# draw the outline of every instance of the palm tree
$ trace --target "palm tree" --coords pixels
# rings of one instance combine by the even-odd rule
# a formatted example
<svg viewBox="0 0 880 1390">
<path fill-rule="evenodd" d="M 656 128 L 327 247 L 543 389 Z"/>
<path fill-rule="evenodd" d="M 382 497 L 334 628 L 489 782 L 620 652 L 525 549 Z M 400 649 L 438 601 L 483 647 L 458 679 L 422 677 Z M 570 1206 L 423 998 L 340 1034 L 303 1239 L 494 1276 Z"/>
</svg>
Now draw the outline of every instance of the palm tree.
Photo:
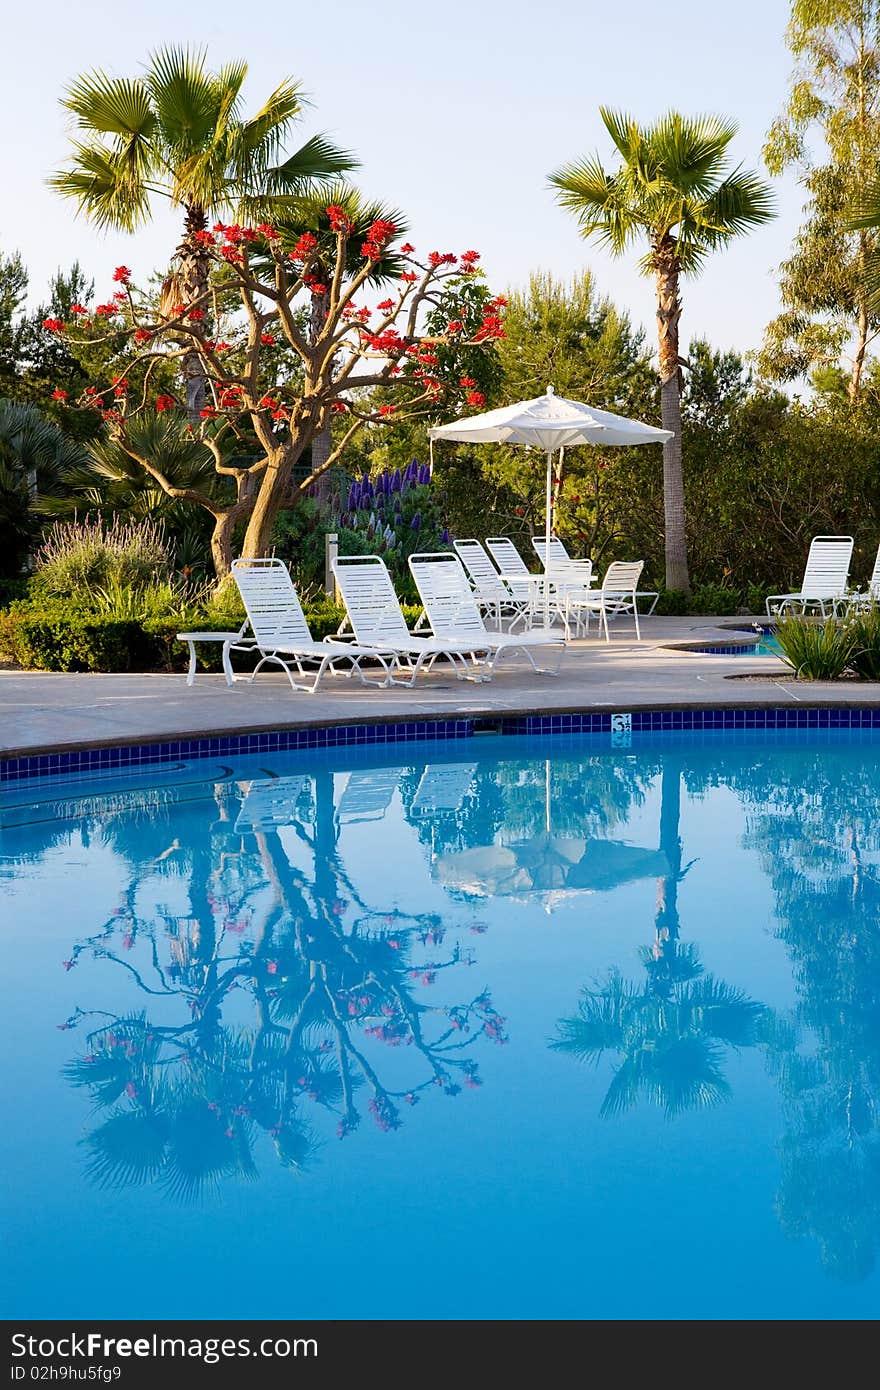
<svg viewBox="0 0 880 1390">
<path fill-rule="evenodd" d="M 215 73 L 208 70 L 204 52 L 169 47 L 152 54 L 141 77 L 114 78 L 98 70 L 82 75 L 68 90 L 62 104 L 72 113 L 82 138 L 75 139 L 69 165 L 49 179 L 52 187 L 76 201 L 81 211 L 98 226 L 132 232 L 150 218 L 153 196 L 164 197 L 183 212 L 183 235 L 161 297 L 170 316 L 177 305 L 204 303 L 209 283 L 210 258 L 199 238 L 213 215 L 233 213 L 257 195 L 289 197 L 303 194 L 355 167 L 354 158 L 318 134 L 287 158 L 282 158 L 285 139 L 292 125 L 301 118 L 304 104 L 299 84 L 286 78 L 253 116 L 246 118 L 241 110 L 241 93 L 248 66 L 243 62 L 228 64 Z M 189 419 L 198 423 L 206 389 L 205 369 L 198 353 L 190 350 L 181 361 Z"/>
<path fill-rule="evenodd" d="M 616 255 L 623 255 L 636 240 L 647 240 L 648 248 L 640 263 L 643 274 L 655 276 L 662 422 L 674 435 L 664 445 L 664 482 L 666 585 L 671 589 L 689 591 L 681 446 L 680 371 L 687 364 L 679 354 L 680 278 L 698 272 L 708 254 L 773 216 L 771 192 L 754 172 L 727 168 L 727 147 L 738 129 L 734 123 L 712 115 L 693 119 L 671 111 L 651 126 L 641 126 L 629 116 L 601 107 L 601 117 L 623 162 L 609 173 L 596 155 L 563 167 L 550 176 L 560 203 L 576 215 L 584 238 L 595 237 Z"/>
<path fill-rule="evenodd" d="M 14 577 L 18 575 L 38 531 L 34 503 L 39 490 L 56 485 L 70 469 L 83 466 L 85 458 L 83 446 L 66 436 L 55 422 L 42 415 L 35 406 L 0 398 L 0 575 Z"/>
</svg>

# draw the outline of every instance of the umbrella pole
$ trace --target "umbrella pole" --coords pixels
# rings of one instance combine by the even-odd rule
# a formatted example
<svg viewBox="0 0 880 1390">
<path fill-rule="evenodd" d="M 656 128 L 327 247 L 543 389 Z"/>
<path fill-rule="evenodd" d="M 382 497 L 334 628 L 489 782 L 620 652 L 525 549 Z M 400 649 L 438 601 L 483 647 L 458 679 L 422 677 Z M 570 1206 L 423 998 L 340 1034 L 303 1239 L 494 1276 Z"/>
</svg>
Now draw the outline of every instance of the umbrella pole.
<svg viewBox="0 0 880 1390">
<path fill-rule="evenodd" d="M 548 449 L 546 457 L 545 533 L 545 558 L 544 562 L 545 576 L 543 585 L 544 595 L 544 629 L 550 628 L 550 589 L 549 580 L 550 546 L 552 531 L 552 504 L 553 482 L 552 452 Z"/>
</svg>

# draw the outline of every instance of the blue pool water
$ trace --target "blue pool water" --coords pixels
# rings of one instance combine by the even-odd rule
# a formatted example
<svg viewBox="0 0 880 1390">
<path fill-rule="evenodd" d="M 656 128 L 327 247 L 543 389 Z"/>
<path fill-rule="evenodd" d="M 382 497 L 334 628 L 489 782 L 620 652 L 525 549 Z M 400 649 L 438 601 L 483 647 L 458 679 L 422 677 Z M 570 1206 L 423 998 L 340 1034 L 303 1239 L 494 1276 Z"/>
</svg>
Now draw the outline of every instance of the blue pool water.
<svg viewBox="0 0 880 1390">
<path fill-rule="evenodd" d="M 0 804 L 3 889 L 2 1310 L 5 1317 L 868 1318 L 878 1314 L 880 1203 L 880 734 L 833 732 L 649 735 L 616 749 L 604 738 L 494 738 L 191 764 L 91 783 L 18 786 Z"/>
<path fill-rule="evenodd" d="M 692 652 L 705 655 L 729 655 L 751 657 L 772 655 L 782 657 L 782 649 L 773 631 L 763 629 L 753 642 L 749 642 L 740 638 L 728 644 L 716 644 L 689 648 Z"/>
</svg>

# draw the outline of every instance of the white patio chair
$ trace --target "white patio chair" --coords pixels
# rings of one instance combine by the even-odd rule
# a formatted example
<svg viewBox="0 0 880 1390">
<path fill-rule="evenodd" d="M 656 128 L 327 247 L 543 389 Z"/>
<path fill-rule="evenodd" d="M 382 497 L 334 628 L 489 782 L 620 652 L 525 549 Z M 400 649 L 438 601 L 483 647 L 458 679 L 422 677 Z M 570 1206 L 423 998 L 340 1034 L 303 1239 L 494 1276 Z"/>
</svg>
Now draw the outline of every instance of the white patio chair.
<svg viewBox="0 0 880 1390">
<path fill-rule="evenodd" d="M 232 574 L 243 601 L 260 659 L 249 679 L 253 681 L 260 668 L 267 663 L 275 663 L 283 667 L 293 689 L 314 693 L 327 669 L 338 675 L 337 662 L 347 667 L 341 674 L 357 674 L 363 684 L 386 685 L 390 675 L 388 654 L 346 643 L 330 641 L 318 642 L 313 639 L 298 596 L 286 566 L 281 559 L 238 559 L 232 562 Z M 367 678 L 360 668 L 360 663 L 367 658 L 378 662 L 386 675 L 379 681 Z M 299 684 L 291 667 L 303 678 L 316 668 L 312 685 Z"/>
<path fill-rule="evenodd" d="M 414 635 L 408 629 L 390 575 L 382 558 L 376 555 L 338 556 L 333 562 L 332 567 L 355 639 L 361 649 L 375 648 L 394 655 L 395 664 L 387 683 L 412 687 L 420 671 L 430 669 L 439 657 L 450 663 L 458 679 L 484 680 L 490 677 L 486 661 L 491 649 L 490 641 L 474 641 L 466 633 L 461 641 L 454 635 L 434 632 L 431 636 Z M 405 671 L 409 679 L 398 678 L 399 671 Z M 468 669 L 469 659 L 476 669 Z"/>
<path fill-rule="evenodd" d="M 766 600 L 767 616 L 782 616 L 787 609 L 799 608 L 802 614 L 811 608 L 818 608 L 822 618 L 834 613 L 845 597 L 849 568 L 854 543 L 852 536 L 816 536 L 811 543 L 800 592 L 771 595 Z"/>
<path fill-rule="evenodd" d="M 531 595 L 527 593 L 515 596 L 511 587 L 500 573 L 482 544 L 476 539 L 454 540 L 454 548 L 466 569 L 479 607 L 485 614 L 493 616 L 499 632 L 502 626 L 502 618 L 505 613 L 511 616 L 511 628 L 519 622 L 530 623 L 532 610 Z"/>
<path fill-rule="evenodd" d="M 524 653 L 534 670 L 543 674 L 557 675 L 565 648 L 566 637 L 546 630 L 532 630 L 522 634 L 488 632 L 461 562 L 456 555 L 444 552 L 415 554 L 409 557 L 409 565 L 432 630 L 437 638 L 467 642 L 489 653 L 487 669 L 490 675 L 503 652 L 518 650 Z M 553 670 L 537 667 L 531 649 L 551 645 L 560 647 L 559 661 Z"/>
<path fill-rule="evenodd" d="M 852 612 L 859 612 L 880 604 L 880 547 L 878 547 L 873 570 L 866 590 L 851 591 L 847 597 L 848 610 Z"/>
<path fill-rule="evenodd" d="M 566 547 L 560 538 L 552 536 L 550 554 L 550 570 L 564 570 L 569 566 L 584 566 L 593 563 L 589 560 L 578 560 L 570 557 Z M 659 591 L 638 590 L 636 599 L 651 600 L 645 616 L 652 616 L 659 600 Z M 533 538 L 532 543 L 545 570 L 548 568 L 544 556 L 546 546 L 544 538 Z"/>
<path fill-rule="evenodd" d="M 637 601 L 637 585 L 644 565 L 643 561 L 631 562 L 612 562 L 606 572 L 600 589 L 584 595 L 576 591 L 567 597 L 568 617 L 574 612 L 577 632 L 581 632 L 581 619 L 585 618 L 588 629 L 590 614 L 596 613 L 602 624 L 606 641 L 610 640 L 608 621 L 609 617 L 632 615 L 635 625 L 636 639 L 640 641 L 640 631 Z"/>
</svg>

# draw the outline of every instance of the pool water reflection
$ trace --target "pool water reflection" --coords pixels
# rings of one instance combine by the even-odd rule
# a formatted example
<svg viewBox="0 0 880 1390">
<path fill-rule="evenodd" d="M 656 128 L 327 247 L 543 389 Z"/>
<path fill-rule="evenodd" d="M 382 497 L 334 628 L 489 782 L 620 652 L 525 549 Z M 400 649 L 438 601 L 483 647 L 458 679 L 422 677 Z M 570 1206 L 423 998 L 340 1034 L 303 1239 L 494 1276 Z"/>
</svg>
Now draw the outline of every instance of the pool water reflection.
<svg viewBox="0 0 880 1390">
<path fill-rule="evenodd" d="M 3 1139 L 7 1317 L 875 1317 L 880 1199 L 880 743 L 871 733 L 656 737 L 613 751 L 597 740 L 486 739 L 399 748 L 353 765 L 344 752 L 243 760 L 231 768 L 196 763 L 151 777 L 9 792 L 2 805 L 6 1054 Z"/>
</svg>

